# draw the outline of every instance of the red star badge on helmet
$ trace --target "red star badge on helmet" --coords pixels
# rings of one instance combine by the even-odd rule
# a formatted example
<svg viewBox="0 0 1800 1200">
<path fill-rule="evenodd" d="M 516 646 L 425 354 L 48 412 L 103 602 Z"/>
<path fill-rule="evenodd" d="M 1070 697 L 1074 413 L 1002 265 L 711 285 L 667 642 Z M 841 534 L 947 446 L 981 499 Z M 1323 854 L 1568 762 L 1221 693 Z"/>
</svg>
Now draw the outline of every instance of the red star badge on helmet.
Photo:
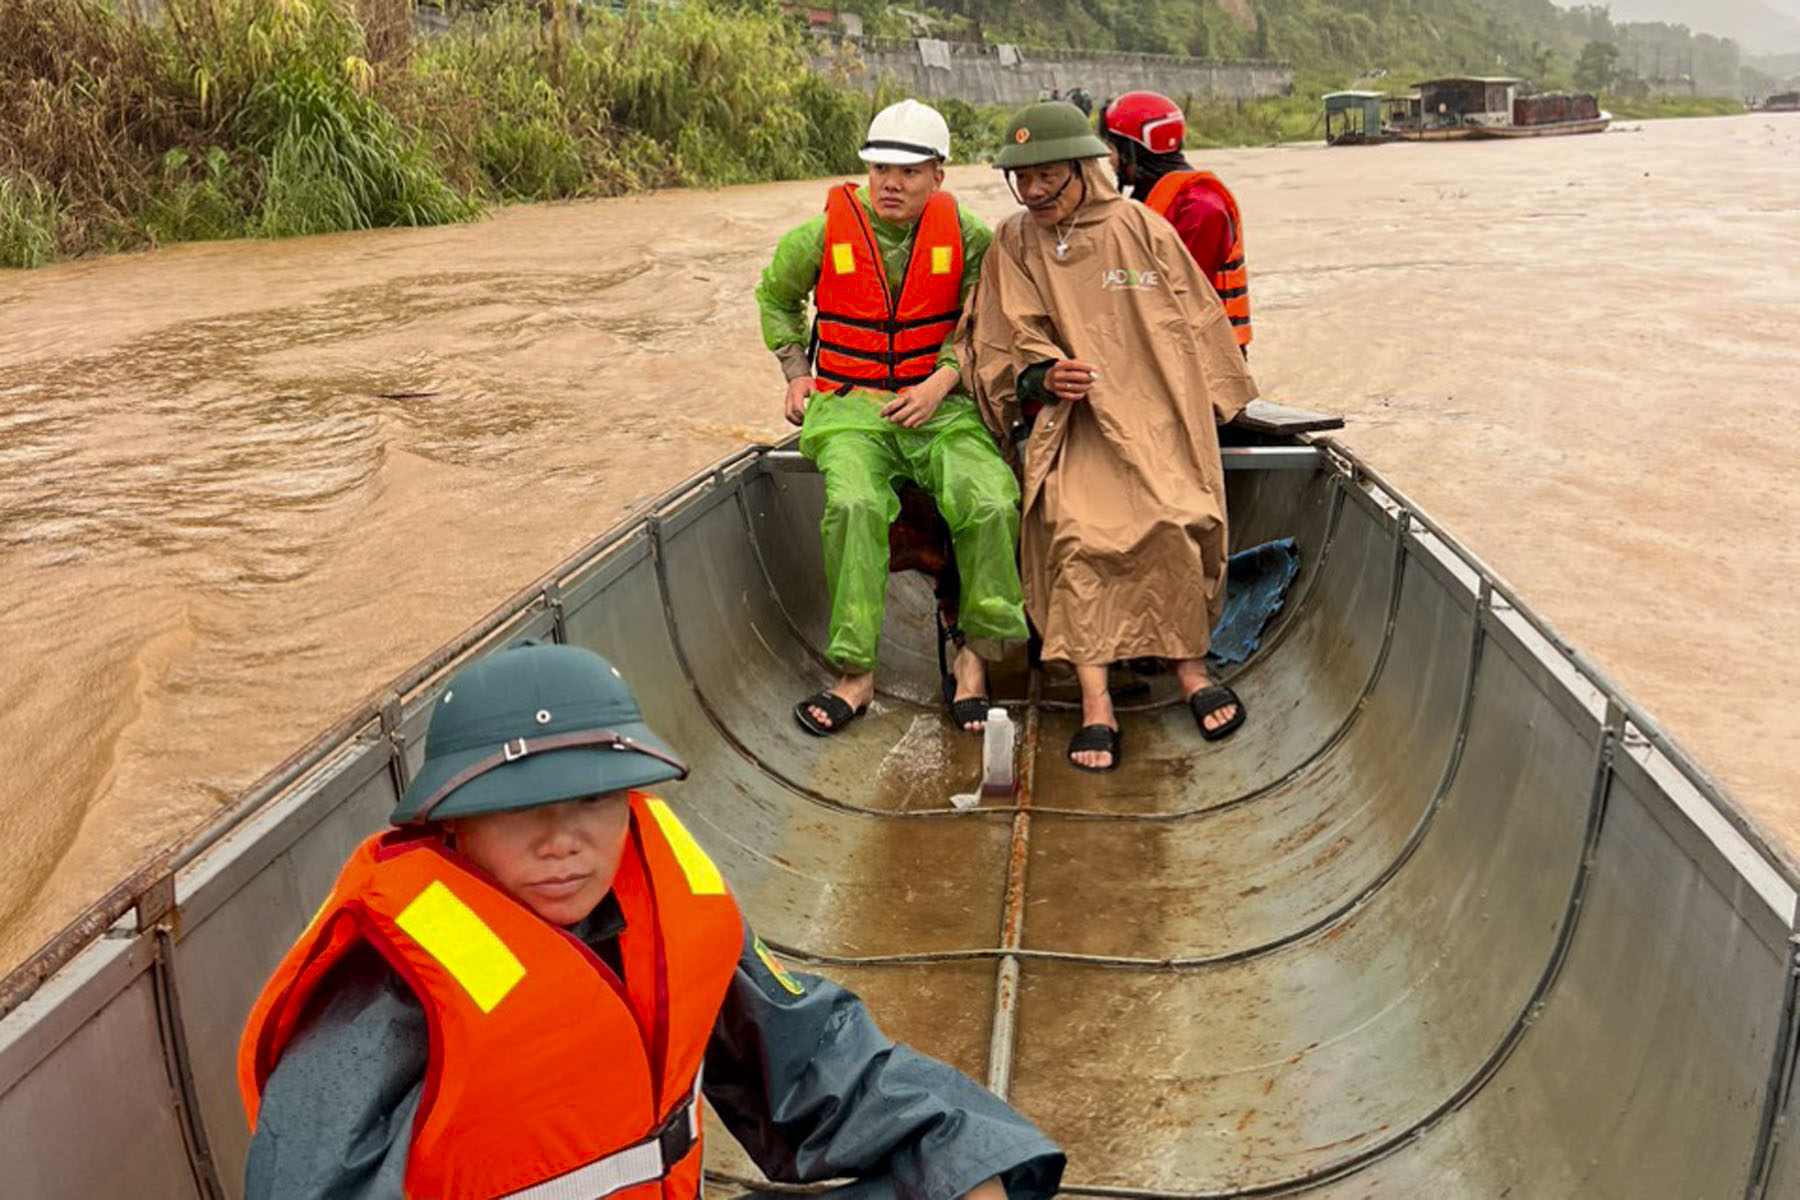
<svg viewBox="0 0 1800 1200">
<path fill-rule="evenodd" d="M 1029 140 L 1031 136 L 1031 132 L 1029 128 L 1022 127 L 1015 132 L 1015 143 L 1022 144 Z"/>
</svg>

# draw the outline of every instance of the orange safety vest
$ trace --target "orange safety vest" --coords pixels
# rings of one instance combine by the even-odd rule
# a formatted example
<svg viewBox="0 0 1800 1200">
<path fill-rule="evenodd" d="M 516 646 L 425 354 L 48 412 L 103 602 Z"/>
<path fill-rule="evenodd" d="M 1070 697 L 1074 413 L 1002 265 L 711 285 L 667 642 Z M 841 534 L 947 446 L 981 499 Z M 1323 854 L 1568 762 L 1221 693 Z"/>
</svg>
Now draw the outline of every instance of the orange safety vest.
<svg viewBox="0 0 1800 1200">
<path fill-rule="evenodd" d="M 964 260 L 961 228 L 956 201 L 943 190 L 931 195 L 915 229 L 907 270 L 897 302 L 890 287 L 885 266 L 867 211 L 857 198 L 855 183 L 831 188 L 826 201 L 825 250 L 815 293 L 814 369 L 821 388 L 845 385 L 891 391 L 920 384 L 935 371 L 938 352 L 960 317 Z"/>
<path fill-rule="evenodd" d="M 1248 345 L 1252 337 L 1243 227 L 1239 209 L 1230 190 L 1211 171 L 1172 171 L 1160 178 L 1145 201 L 1147 207 L 1165 217 L 1178 194 L 1191 186 L 1204 187 L 1221 198 L 1227 208 L 1232 240 L 1226 261 L 1209 280 L 1222 301 L 1232 325 L 1237 344 L 1241 347 Z"/>
<path fill-rule="evenodd" d="M 744 944 L 742 918 L 717 869 L 662 800 L 633 792 L 631 833 L 613 888 L 627 919 L 620 941 L 623 981 L 570 932 L 546 922 L 433 836 L 398 829 L 371 837 L 352 856 L 320 911 L 279 966 L 252 1011 L 239 1049 L 239 1085 L 254 1130 L 262 1090 L 319 985 L 347 951 L 367 941 L 408 981 L 429 1016 L 430 1056 L 405 1176 L 405 1193 L 416 1200 L 496 1200 L 503 1197 L 576 1196 L 586 1200 L 691 1200 L 699 1194 L 701 1160 L 698 1090 L 702 1058 Z"/>
</svg>

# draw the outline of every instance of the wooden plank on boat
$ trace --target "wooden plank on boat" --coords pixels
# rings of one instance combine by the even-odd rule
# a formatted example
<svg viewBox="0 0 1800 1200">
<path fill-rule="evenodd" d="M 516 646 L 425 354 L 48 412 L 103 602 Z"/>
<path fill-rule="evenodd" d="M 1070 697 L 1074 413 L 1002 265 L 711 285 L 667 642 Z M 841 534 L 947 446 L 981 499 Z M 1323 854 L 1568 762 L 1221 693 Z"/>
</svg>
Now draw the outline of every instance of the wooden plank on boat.
<svg viewBox="0 0 1800 1200">
<path fill-rule="evenodd" d="M 1236 428 L 1263 434 L 1286 435 L 1340 429 L 1345 423 L 1343 417 L 1289 406 L 1261 399 L 1255 399 L 1230 424 Z"/>
</svg>

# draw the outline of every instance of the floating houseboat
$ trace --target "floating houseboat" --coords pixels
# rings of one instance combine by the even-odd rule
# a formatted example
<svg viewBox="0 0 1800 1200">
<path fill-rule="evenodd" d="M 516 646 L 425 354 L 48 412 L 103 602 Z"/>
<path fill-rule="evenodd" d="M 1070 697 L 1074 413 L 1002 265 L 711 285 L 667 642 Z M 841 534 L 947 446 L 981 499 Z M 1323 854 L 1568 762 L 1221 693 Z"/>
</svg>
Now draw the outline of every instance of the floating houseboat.
<svg viewBox="0 0 1800 1200">
<path fill-rule="evenodd" d="M 1347 90 L 1323 95 L 1325 140 L 1328 145 L 1377 144 L 1391 139 L 1384 131 L 1382 108 L 1385 98 L 1383 93 L 1363 90 Z"/>
<path fill-rule="evenodd" d="M 1519 95 L 1521 79 L 1498 76 L 1456 76 L 1417 83 L 1415 92 L 1385 97 L 1380 140 L 1438 141 L 1471 138 L 1511 138 L 1599 132 L 1610 124 L 1611 115 L 1601 110 L 1594 95 L 1557 93 Z"/>
<path fill-rule="evenodd" d="M 1556 92 L 1514 98 L 1512 105 L 1513 120 L 1510 125 L 1477 125 L 1471 127 L 1472 136 L 1513 138 L 1552 136 L 1603 131 L 1610 123 L 1611 115 L 1600 109 L 1595 95 L 1585 93 L 1573 94 Z"/>
</svg>

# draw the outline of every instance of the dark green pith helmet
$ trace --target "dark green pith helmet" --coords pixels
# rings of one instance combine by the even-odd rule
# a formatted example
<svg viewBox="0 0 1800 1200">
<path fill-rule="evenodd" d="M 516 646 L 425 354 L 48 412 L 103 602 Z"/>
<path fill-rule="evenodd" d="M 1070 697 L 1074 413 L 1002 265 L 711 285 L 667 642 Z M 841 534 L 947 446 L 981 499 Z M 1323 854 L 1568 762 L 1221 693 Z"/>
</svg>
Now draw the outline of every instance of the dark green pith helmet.
<svg viewBox="0 0 1800 1200">
<path fill-rule="evenodd" d="M 579 647 L 525 643 L 485 657 L 456 674 L 432 707 L 423 768 L 407 788 L 391 819 L 397 825 L 523 809 L 685 777 L 688 770 L 648 727 L 625 680 L 603 657 Z"/>
<path fill-rule="evenodd" d="M 1090 129 L 1086 117 L 1074 105 L 1060 101 L 1034 103 L 1019 111 L 1010 121 L 993 165 L 997 168 L 1007 170 L 1061 161 L 1108 156 L 1108 146 Z"/>
</svg>

